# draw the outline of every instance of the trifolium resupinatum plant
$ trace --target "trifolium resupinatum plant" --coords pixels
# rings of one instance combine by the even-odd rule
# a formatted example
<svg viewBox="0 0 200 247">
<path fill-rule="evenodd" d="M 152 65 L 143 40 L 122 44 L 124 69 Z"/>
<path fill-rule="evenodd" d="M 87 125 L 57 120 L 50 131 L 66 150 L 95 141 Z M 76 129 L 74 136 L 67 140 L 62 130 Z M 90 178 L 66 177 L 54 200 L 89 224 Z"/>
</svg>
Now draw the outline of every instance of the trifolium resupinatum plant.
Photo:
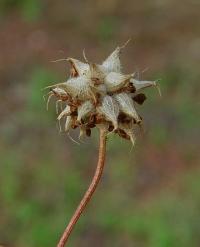
<svg viewBox="0 0 200 247">
<path fill-rule="evenodd" d="M 88 61 L 83 51 L 84 62 L 73 58 L 63 59 L 68 61 L 70 66 L 70 76 L 66 81 L 59 83 L 55 83 L 47 87 L 50 90 L 48 94 L 47 105 L 47 109 L 52 96 L 56 99 L 57 118 L 59 122 L 64 119 L 64 131 L 69 135 L 73 129 L 79 128 L 80 132 L 79 137 L 86 136 L 90 136 L 92 129 L 96 127 L 100 129 L 99 148 L 99 155 L 95 174 L 89 187 L 66 228 L 57 246 L 58 247 L 64 247 L 73 228 L 90 199 L 96 188 L 101 177 L 105 161 L 106 147 L 106 139 L 108 135 L 114 133 L 121 137 L 131 141 L 134 146 L 136 135 L 136 127 L 142 125 L 142 119 L 137 110 L 137 104 L 141 105 L 147 99 L 143 91 L 149 87 L 156 87 L 160 91 L 156 81 L 148 81 L 138 80 L 133 70 L 128 74 L 124 75 L 120 59 L 120 55 L 126 44 L 116 48 L 101 64 Z M 59 113 L 59 105 L 63 107 Z"/>
</svg>

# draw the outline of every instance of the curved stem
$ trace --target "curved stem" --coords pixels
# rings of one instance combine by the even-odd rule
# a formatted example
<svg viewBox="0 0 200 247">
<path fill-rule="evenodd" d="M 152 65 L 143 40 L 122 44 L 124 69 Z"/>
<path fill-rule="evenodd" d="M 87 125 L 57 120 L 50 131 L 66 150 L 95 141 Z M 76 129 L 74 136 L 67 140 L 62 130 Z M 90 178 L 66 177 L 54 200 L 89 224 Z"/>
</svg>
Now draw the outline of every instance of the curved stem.
<svg viewBox="0 0 200 247">
<path fill-rule="evenodd" d="M 99 145 L 99 152 L 98 161 L 95 173 L 91 183 L 83 198 L 80 203 L 71 219 L 62 236 L 57 246 L 58 247 L 64 247 L 76 223 L 81 215 L 83 211 L 86 207 L 96 189 L 97 186 L 100 180 L 103 170 L 105 161 L 106 147 L 106 135 L 105 130 L 100 130 Z"/>
</svg>

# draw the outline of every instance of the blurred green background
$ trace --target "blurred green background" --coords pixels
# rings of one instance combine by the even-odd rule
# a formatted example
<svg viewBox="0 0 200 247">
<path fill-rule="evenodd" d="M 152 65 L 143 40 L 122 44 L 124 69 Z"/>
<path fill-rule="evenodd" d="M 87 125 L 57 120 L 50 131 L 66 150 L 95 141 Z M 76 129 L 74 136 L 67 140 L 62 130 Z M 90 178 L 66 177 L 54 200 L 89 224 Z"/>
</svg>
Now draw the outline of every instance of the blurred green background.
<svg viewBox="0 0 200 247">
<path fill-rule="evenodd" d="M 150 1 L 120 0 L 75 0 L 71 1 L 59 0 L 0 0 L 0 7 L 0 173 L 0 245 L 7 247 L 54 247 L 93 176 L 97 154 L 98 141 L 97 133 L 80 145 L 75 144 L 63 133 L 59 133 L 54 102 L 50 102 L 50 110 L 46 111 L 42 88 L 52 83 L 65 80 L 68 75 L 69 66 L 64 62 L 54 63 L 50 61 L 61 58 L 74 57 L 82 59 L 82 51 L 85 47 L 87 57 L 93 61 L 100 62 L 119 45 L 131 37 L 132 40 L 122 54 L 122 59 L 125 72 L 137 71 L 140 78 L 150 80 L 161 78 L 160 85 L 164 96 L 160 99 L 155 89 L 147 89 L 148 101 L 139 110 L 145 121 L 145 133 L 138 136 L 135 148 L 131 151 L 131 144 L 115 136 L 109 137 L 107 160 L 103 179 L 94 197 L 76 227 L 69 241 L 69 246 L 84 247 L 92 246 L 99 247 L 200 247 L 200 157 L 199 153 L 200 137 L 200 68 L 200 4 L 199 0 L 154 0 Z"/>
</svg>

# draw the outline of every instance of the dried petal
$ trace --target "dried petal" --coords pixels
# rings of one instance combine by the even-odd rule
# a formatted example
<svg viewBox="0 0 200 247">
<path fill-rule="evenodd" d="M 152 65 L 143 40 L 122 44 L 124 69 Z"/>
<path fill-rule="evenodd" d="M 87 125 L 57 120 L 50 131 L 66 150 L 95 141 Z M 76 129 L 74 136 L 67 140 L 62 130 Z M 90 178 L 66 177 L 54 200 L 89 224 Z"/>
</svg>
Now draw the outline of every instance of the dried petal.
<svg viewBox="0 0 200 247">
<path fill-rule="evenodd" d="M 119 108 L 117 102 L 110 96 L 104 96 L 102 100 L 102 105 L 97 108 L 98 112 L 104 115 L 106 119 L 106 120 L 111 121 L 114 126 L 114 129 L 116 129 L 118 128 L 118 124 L 117 120 L 119 113 Z"/>
<path fill-rule="evenodd" d="M 136 91 L 138 91 L 145 88 L 153 86 L 156 86 L 156 83 L 153 81 L 141 81 L 134 79 L 132 79 L 130 80 L 132 84 L 133 84 L 136 89 Z"/>
<path fill-rule="evenodd" d="M 81 105 L 78 107 L 78 114 L 77 121 L 79 122 L 87 116 L 94 110 L 94 107 L 92 103 L 88 100 L 89 101 L 86 101 Z"/>
<path fill-rule="evenodd" d="M 65 97 L 67 100 L 68 96 L 65 90 L 58 87 L 56 87 L 50 90 L 54 93 L 54 95 L 60 98 L 62 98 L 62 101 Z"/>
<path fill-rule="evenodd" d="M 124 75 L 120 73 L 114 72 L 110 72 L 105 78 L 105 84 L 107 88 L 107 91 L 110 92 L 114 92 L 120 89 L 126 85 L 130 80 L 133 76 L 133 74 L 125 75 Z"/>
<path fill-rule="evenodd" d="M 51 98 L 55 95 L 51 92 L 50 92 L 46 95 L 48 95 L 46 106 L 47 111 L 48 111 L 49 105 Z M 45 96 L 43 96 L 44 98 L 45 100 Z"/>
<path fill-rule="evenodd" d="M 58 88 L 59 87 L 65 90 L 71 97 L 75 99 L 86 100 L 91 98 L 91 94 L 90 83 L 89 79 L 84 76 L 81 77 L 71 78 L 66 82 L 58 84 Z"/>
<path fill-rule="evenodd" d="M 134 123 L 131 123 L 127 124 L 120 124 L 119 127 L 121 129 L 129 136 L 130 140 L 131 141 L 133 146 L 134 146 L 136 138 L 133 127 L 134 127 L 133 124 Z"/>
<path fill-rule="evenodd" d="M 67 116 L 66 118 L 65 125 L 65 131 L 68 132 L 69 132 L 70 128 L 71 128 L 72 118 L 71 116 Z"/>
<path fill-rule="evenodd" d="M 91 63 L 89 65 L 89 70 L 87 71 L 86 75 L 90 80 L 91 78 L 92 85 L 98 85 L 102 83 L 103 83 L 105 76 L 105 72 L 103 71 L 101 66 L 97 64 Z"/>
<path fill-rule="evenodd" d="M 102 64 L 102 65 L 107 71 L 108 72 L 119 72 L 117 73 L 121 72 L 121 68 L 120 55 L 121 48 L 119 47 L 117 47 L 111 54 Z"/>
<path fill-rule="evenodd" d="M 102 64 L 102 65 L 106 70 L 108 72 L 116 72 L 120 73 L 121 71 L 121 69 L 122 65 L 121 67 L 120 54 L 122 49 L 126 47 L 125 46 L 129 43 L 130 39 L 128 40 L 127 40 L 123 46 L 120 46 L 115 49 L 107 58 Z"/>
<path fill-rule="evenodd" d="M 57 118 L 59 121 L 63 116 L 67 116 L 70 115 L 71 111 L 70 108 L 71 107 L 67 105 L 63 111 L 61 112 Z"/>
<path fill-rule="evenodd" d="M 143 89 L 148 87 L 152 87 L 152 86 L 157 88 L 159 94 L 161 97 L 161 92 L 159 86 L 156 81 L 140 81 L 135 79 L 131 79 L 130 81 L 135 88 L 136 88 L 136 92 L 137 92 Z"/>
<path fill-rule="evenodd" d="M 76 59 L 72 58 L 68 58 L 67 60 L 69 61 L 71 65 L 74 70 L 75 74 L 72 74 L 73 77 L 85 75 L 89 69 L 89 65 L 86 63 L 84 63 Z"/>
<path fill-rule="evenodd" d="M 102 71 L 100 65 L 90 63 L 92 64 L 88 65 L 90 66 L 90 68 L 87 73 L 86 76 L 89 80 L 90 86 L 90 88 L 93 94 L 94 101 L 97 102 L 96 94 L 105 95 L 107 91 L 106 92 L 106 87 L 103 82 L 104 82 L 105 73 Z"/>
<path fill-rule="evenodd" d="M 80 139 L 85 136 L 86 136 L 90 137 L 91 135 L 91 129 L 86 128 L 86 126 L 85 125 L 81 125 L 80 127 L 79 138 Z"/>
<path fill-rule="evenodd" d="M 107 90 L 105 84 L 99 84 L 101 85 L 94 86 L 90 86 L 91 90 L 94 94 L 99 94 L 104 96 L 105 94 L 106 96 Z"/>
<path fill-rule="evenodd" d="M 136 111 L 131 97 L 128 94 L 124 93 L 119 93 L 121 94 L 117 94 L 114 96 L 119 105 L 120 110 L 124 113 L 131 117 L 133 117 L 136 121 L 137 123 L 141 122 L 141 120 Z"/>
<path fill-rule="evenodd" d="M 59 112 L 59 108 L 60 108 L 62 112 L 63 110 L 62 102 L 64 102 L 60 99 L 61 100 L 57 100 L 56 103 L 56 111 L 57 115 Z"/>
</svg>

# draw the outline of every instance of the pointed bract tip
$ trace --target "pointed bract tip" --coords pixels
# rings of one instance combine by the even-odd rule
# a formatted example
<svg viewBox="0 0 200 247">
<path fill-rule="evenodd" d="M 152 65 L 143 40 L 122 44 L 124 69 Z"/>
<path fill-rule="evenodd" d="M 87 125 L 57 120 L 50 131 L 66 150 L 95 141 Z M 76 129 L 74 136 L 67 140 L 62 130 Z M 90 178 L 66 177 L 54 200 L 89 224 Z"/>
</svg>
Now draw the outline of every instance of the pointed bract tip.
<svg viewBox="0 0 200 247">
<path fill-rule="evenodd" d="M 83 52 L 83 57 L 85 61 L 85 62 L 89 64 L 89 62 L 86 56 L 85 49 L 84 47 Z"/>
<path fill-rule="evenodd" d="M 128 44 L 131 40 L 131 38 L 129 38 L 123 45 L 118 48 L 123 49 L 128 45 Z"/>
<path fill-rule="evenodd" d="M 160 86 L 160 85 L 157 83 L 161 81 L 161 79 L 157 79 L 156 81 L 155 79 L 155 86 L 157 89 L 160 97 L 162 97 L 162 94 Z"/>
<path fill-rule="evenodd" d="M 60 59 L 49 61 L 54 63 L 64 61 L 68 61 L 68 59 L 67 58 L 64 58 Z"/>
</svg>

